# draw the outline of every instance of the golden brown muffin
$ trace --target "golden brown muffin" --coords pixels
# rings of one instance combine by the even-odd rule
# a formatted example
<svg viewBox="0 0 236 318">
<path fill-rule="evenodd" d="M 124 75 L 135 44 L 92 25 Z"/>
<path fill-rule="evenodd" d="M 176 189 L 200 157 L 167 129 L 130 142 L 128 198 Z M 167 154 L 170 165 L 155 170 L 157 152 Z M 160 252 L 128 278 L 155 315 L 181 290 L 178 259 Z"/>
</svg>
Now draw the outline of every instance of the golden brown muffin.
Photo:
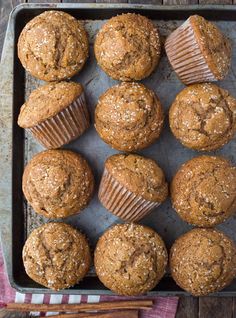
<svg viewBox="0 0 236 318">
<path fill-rule="evenodd" d="M 24 171 L 22 185 L 24 194 L 27 200 L 36 212 L 49 218 L 55 218 L 66 217 L 79 212 L 87 206 L 92 196 L 94 188 L 94 178 L 91 169 L 85 159 L 80 155 L 71 151 L 65 150 L 49 150 L 36 154 L 27 165 Z"/>
<path fill-rule="evenodd" d="M 127 81 L 140 80 L 150 75 L 156 67 L 160 59 L 161 46 L 159 34 L 157 29 L 149 19 L 141 15 L 128 13 L 129 14 L 123 14 L 112 18 L 105 23 L 99 32 L 96 37 L 94 48 L 97 61 L 103 70 L 112 78 L 123 81 Z"/>
<path fill-rule="evenodd" d="M 174 177 L 171 184 L 171 196 L 173 207 L 182 219 L 191 224 L 199 226 L 211 227 L 222 222 L 232 215 L 236 210 L 236 167 L 233 167 L 229 161 L 221 157 L 207 156 L 202 156 L 191 159 L 182 165 Z"/>
<path fill-rule="evenodd" d="M 236 273 L 236 247 L 233 241 L 222 232 L 212 229 L 193 229 L 180 237 L 176 240 L 171 249 L 170 256 L 170 266 L 172 277 L 179 286 L 188 292 L 195 296 L 207 295 L 211 293 L 219 291 L 229 285 L 235 277 Z"/>
<path fill-rule="evenodd" d="M 61 81 L 47 84 L 36 89 L 31 93 L 28 99 L 21 108 L 18 120 L 18 125 L 23 128 L 28 129 L 41 144 L 47 148 L 58 148 L 80 136 L 90 126 L 90 120 L 82 85 L 72 82 Z"/>
<path fill-rule="evenodd" d="M 168 185 L 165 179 L 164 173 L 154 160 L 137 155 L 116 154 L 108 158 L 105 163 L 105 167 L 99 189 L 99 198 L 102 204 L 111 212 L 117 216 L 127 221 L 136 222 L 145 216 L 154 208 L 160 205 L 168 197 Z"/>
<path fill-rule="evenodd" d="M 170 34 L 165 43 L 165 47 L 168 58 L 173 68 L 182 81 L 186 84 L 201 82 L 214 81 L 223 79 L 227 75 L 231 62 L 231 44 L 228 38 L 218 29 L 216 25 L 206 20 L 202 17 L 198 15 L 192 15 L 178 28 Z"/>
<path fill-rule="evenodd" d="M 69 78 L 79 72 L 87 60 L 89 47 L 87 34 L 82 24 L 69 14 L 61 11 L 45 11 L 26 24 L 20 35 L 18 42 L 18 56 L 24 68 L 34 76 L 45 81 L 55 81 Z"/>
<path fill-rule="evenodd" d="M 206 150 L 208 151 L 217 149 L 221 147 L 232 139 L 236 131 L 236 101 L 233 97 L 229 95 L 229 92 L 211 83 L 204 83 L 202 84 L 194 84 L 183 89 L 176 97 L 169 111 L 169 121 L 171 130 L 175 136 L 184 146 L 197 150 Z"/>
<path fill-rule="evenodd" d="M 58 290 L 68 288 L 73 286 L 79 282 L 85 276 L 89 269 L 91 261 L 90 249 L 87 241 L 84 235 L 69 225 L 64 223 L 47 223 L 33 231 L 29 236 L 25 243 L 23 250 L 23 261 L 25 270 L 29 277 L 38 283 L 53 290 Z"/>
<path fill-rule="evenodd" d="M 118 224 L 105 232 L 100 238 L 96 246 L 94 263 L 96 272 L 99 278 L 105 286 L 120 295 L 130 295 L 128 296 L 143 294 L 153 289 L 163 276 L 164 275 L 168 257 L 164 242 L 156 232 L 150 228 L 137 224 Z"/>
<path fill-rule="evenodd" d="M 95 127 L 98 133 L 103 140 L 112 147 L 118 150 L 129 151 L 133 151 L 147 147 L 153 143 L 160 135 L 164 119 L 163 111 L 160 102 L 155 93 L 143 85 L 138 83 L 124 83 L 112 87 L 100 96 L 95 112 Z"/>
</svg>

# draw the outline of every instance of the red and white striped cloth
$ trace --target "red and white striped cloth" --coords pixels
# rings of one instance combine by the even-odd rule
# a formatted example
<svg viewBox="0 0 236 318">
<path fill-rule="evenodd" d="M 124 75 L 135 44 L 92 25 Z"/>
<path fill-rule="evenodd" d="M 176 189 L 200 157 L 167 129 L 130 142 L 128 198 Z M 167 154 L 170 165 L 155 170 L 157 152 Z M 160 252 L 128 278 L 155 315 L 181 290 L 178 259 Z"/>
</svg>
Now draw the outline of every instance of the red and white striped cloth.
<svg viewBox="0 0 236 318">
<path fill-rule="evenodd" d="M 73 303 L 88 302 L 92 303 L 101 301 L 105 301 L 130 299 L 131 298 L 125 297 L 112 296 L 80 295 L 64 295 L 34 294 L 23 294 L 15 291 L 9 284 L 5 269 L 1 250 L 0 251 L 0 307 L 2 307 L 7 303 L 11 302 L 24 303 L 34 303 L 39 304 L 43 303 L 47 304 L 68 303 Z M 178 301 L 178 297 L 151 297 L 154 301 L 154 305 L 153 309 L 146 311 L 141 311 L 140 318 L 173 318 L 175 317 Z M 140 297 L 134 298 L 132 296 L 132 299 L 140 299 L 144 297 Z M 55 314 L 49 312 L 45 315 Z"/>
</svg>

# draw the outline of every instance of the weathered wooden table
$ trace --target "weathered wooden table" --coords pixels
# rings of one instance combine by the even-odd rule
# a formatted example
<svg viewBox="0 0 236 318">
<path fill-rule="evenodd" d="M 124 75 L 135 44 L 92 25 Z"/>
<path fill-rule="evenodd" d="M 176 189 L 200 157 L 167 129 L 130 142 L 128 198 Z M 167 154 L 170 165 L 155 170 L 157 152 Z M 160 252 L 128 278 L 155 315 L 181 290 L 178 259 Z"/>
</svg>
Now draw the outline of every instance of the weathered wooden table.
<svg viewBox="0 0 236 318">
<path fill-rule="evenodd" d="M 179 303 L 177 314 L 176 318 L 236 318 L 236 297 L 203 297 L 199 298 L 195 297 L 181 297 Z M 185 5 L 188 4 L 229 4 L 236 5 L 236 0 L 85 0 L 81 1 L 77 0 L 0 0 L 0 57 L 1 53 L 3 44 L 8 17 L 11 10 L 17 5 L 21 3 L 27 2 L 36 3 L 44 3 L 63 2 L 67 3 L 86 2 L 94 2 L 103 3 L 107 2 L 120 3 L 142 3 L 170 5 L 181 4 Z"/>
</svg>

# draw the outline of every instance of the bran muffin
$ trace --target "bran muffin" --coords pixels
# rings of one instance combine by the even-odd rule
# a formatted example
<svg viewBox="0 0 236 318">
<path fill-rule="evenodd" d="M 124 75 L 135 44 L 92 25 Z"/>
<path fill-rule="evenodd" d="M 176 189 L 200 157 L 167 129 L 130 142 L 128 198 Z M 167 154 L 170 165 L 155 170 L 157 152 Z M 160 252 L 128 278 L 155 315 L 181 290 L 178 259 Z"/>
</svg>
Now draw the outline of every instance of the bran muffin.
<svg viewBox="0 0 236 318">
<path fill-rule="evenodd" d="M 228 38 L 220 31 L 216 25 L 206 20 L 202 17 L 198 15 L 192 15 L 179 27 L 175 31 L 170 34 L 165 43 L 165 47 L 168 59 L 174 70 L 182 82 L 187 85 L 192 83 L 213 81 L 222 80 L 227 74 L 229 70 L 231 62 L 231 44 Z"/>
<path fill-rule="evenodd" d="M 116 80 L 127 81 L 140 80 L 148 76 L 153 72 L 160 60 L 161 47 L 159 34 L 157 29 L 149 19 L 138 14 L 130 13 L 116 16 L 107 21 L 97 34 L 94 47 L 96 59 L 101 68 L 111 77 Z"/>
<path fill-rule="evenodd" d="M 108 144 L 115 149 L 129 152 L 145 148 L 152 144 L 160 135 L 163 125 L 164 117 L 162 107 L 158 98 L 153 91 L 149 89 L 142 84 L 138 83 L 126 83 L 124 82 L 112 87 L 100 96 L 95 112 L 95 127 L 100 137 Z"/>
<path fill-rule="evenodd" d="M 90 123 L 89 113 L 87 107 L 83 87 L 79 83 L 61 81 L 63 82 L 51 83 L 47 84 L 36 89 L 31 93 L 27 101 L 22 105 L 18 119 L 18 125 L 23 128 L 27 129 L 43 146 L 49 149 L 54 148 L 58 148 L 82 135 L 85 130 L 89 127 Z"/>
<path fill-rule="evenodd" d="M 64 223 L 48 223 L 32 231 L 25 243 L 22 254 L 25 270 L 29 277 L 38 283 L 53 290 L 59 290 L 71 287 L 81 281 L 88 271 L 91 263 L 91 258 L 89 245 L 84 235 L 69 225 Z"/>
<path fill-rule="evenodd" d="M 104 207 L 111 212 L 124 220 L 134 222 L 138 221 L 149 213 L 153 209 L 161 204 L 168 197 L 168 185 L 165 179 L 164 173 L 154 160 L 133 154 L 116 154 L 108 158 L 105 163 L 105 167 L 99 188 L 99 198 Z"/>
<path fill-rule="evenodd" d="M 94 178 L 90 167 L 85 159 L 80 155 L 74 152 L 66 150 L 49 150 L 36 154 L 27 165 L 24 170 L 22 184 L 23 192 L 27 200 L 36 212 L 48 218 L 59 218 L 69 216 L 79 212 L 87 206 L 92 197 L 94 186 Z"/>
<path fill-rule="evenodd" d="M 74 75 L 80 71 L 88 58 L 89 47 L 87 34 L 82 24 L 69 14 L 61 11 L 46 11 L 29 21 L 21 32 L 18 42 L 18 56 L 24 68 L 35 77 L 45 81 L 57 81 L 72 77 Z"/>
<path fill-rule="evenodd" d="M 232 215 L 236 210 L 236 167 L 233 167 L 229 161 L 221 157 L 207 156 L 202 156 L 191 159 L 182 165 L 174 177 L 171 184 L 171 196 L 173 207 L 182 219 L 191 224 L 202 227 L 210 227 L 222 222 Z"/>
<path fill-rule="evenodd" d="M 162 239 L 155 231 L 148 227 L 137 224 L 118 224 L 106 231 L 100 238 L 96 246 L 94 259 L 95 269 L 98 277 L 105 286 L 120 295 L 130 295 L 128 296 L 144 294 L 154 288 L 164 275 L 168 257 L 165 245 Z"/>
<path fill-rule="evenodd" d="M 172 277 L 179 286 L 188 292 L 195 296 L 207 295 L 221 290 L 231 283 L 236 274 L 236 247 L 233 241 L 222 232 L 212 229 L 193 229 L 177 239 L 173 245 L 170 252 L 170 266 Z"/>
<path fill-rule="evenodd" d="M 184 146 L 197 150 L 205 150 L 209 151 L 217 149 L 221 147 L 232 139 L 236 131 L 236 99 L 231 96 L 228 91 L 221 88 L 214 84 L 208 83 L 204 83 L 202 84 L 194 84 L 187 87 L 180 92 L 175 99 L 169 111 L 169 121 L 171 130 L 175 136 Z"/>
</svg>

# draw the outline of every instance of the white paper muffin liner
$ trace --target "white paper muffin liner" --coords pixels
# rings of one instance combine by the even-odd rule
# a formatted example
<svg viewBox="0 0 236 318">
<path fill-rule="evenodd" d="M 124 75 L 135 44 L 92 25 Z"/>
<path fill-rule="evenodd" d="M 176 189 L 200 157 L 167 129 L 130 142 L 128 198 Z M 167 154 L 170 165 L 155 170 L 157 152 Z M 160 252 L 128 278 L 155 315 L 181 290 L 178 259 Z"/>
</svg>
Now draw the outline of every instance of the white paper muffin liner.
<svg viewBox="0 0 236 318">
<path fill-rule="evenodd" d="M 117 216 L 126 221 L 133 222 L 138 221 L 148 214 L 152 209 L 160 205 L 160 202 L 154 202 L 146 200 L 140 196 L 135 194 L 127 189 L 122 185 L 110 174 L 106 168 L 105 169 L 101 181 L 98 195 L 99 199 L 105 208 Z"/>
<path fill-rule="evenodd" d="M 183 83 L 187 85 L 193 83 L 212 81 L 216 81 L 217 80 L 208 65 L 203 55 L 195 37 L 193 29 L 190 22 L 190 18 L 182 24 L 182 25 L 169 35 L 165 43 L 165 47 L 166 53 L 170 63 L 180 79 Z"/>
<path fill-rule="evenodd" d="M 90 125 L 89 116 L 84 93 L 82 93 L 76 100 L 64 109 L 57 114 L 50 118 L 31 128 L 26 129 L 31 132 L 36 139 L 45 147 L 49 149 L 58 148 L 65 144 L 66 144 L 80 136 Z"/>
</svg>

